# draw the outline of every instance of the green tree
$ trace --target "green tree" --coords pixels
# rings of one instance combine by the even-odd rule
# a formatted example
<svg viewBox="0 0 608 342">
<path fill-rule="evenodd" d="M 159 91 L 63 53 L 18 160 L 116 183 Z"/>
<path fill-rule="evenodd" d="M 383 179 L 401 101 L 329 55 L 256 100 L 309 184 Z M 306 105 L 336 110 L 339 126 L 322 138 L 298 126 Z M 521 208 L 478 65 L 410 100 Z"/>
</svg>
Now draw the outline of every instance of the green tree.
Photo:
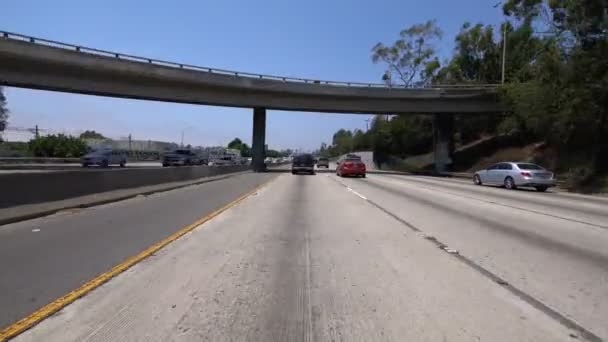
<svg viewBox="0 0 608 342">
<path fill-rule="evenodd" d="M 285 156 L 280 152 L 280 151 L 272 149 L 268 149 L 266 152 L 266 156 L 272 158 L 277 158 Z"/>
<path fill-rule="evenodd" d="M 371 147 L 371 143 L 369 138 L 369 134 L 358 129 L 356 129 L 353 134 L 353 135 L 352 141 L 353 151 L 358 151 L 369 150 Z"/>
<path fill-rule="evenodd" d="M 6 106 L 7 102 L 6 101 L 6 97 L 4 96 L 3 89 L 4 88 L 0 87 L 0 133 L 4 131 L 5 130 L 7 125 L 8 115 L 9 112 Z M 0 139 L 1 141 L 1 136 Z"/>
<path fill-rule="evenodd" d="M 435 20 L 430 20 L 424 23 L 413 25 L 405 29 L 400 32 L 400 38 L 391 45 L 386 45 L 380 42 L 375 45 L 372 49 L 372 61 L 375 63 L 383 62 L 386 66 L 386 70 L 382 76 L 382 80 L 389 85 L 399 85 L 407 87 L 419 86 L 427 83 L 439 68 L 440 64 L 436 56 L 436 51 L 433 43 L 441 38 L 442 32 L 436 24 Z"/>
<path fill-rule="evenodd" d="M 352 151 L 353 147 L 353 133 L 349 130 L 340 129 L 333 135 L 332 139 L 332 143 L 334 147 L 334 152 L 338 155 L 344 154 Z"/>
<path fill-rule="evenodd" d="M 97 132 L 93 130 L 86 130 L 86 131 L 80 134 L 79 138 L 82 139 L 108 139 L 100 133 Z"/>
<path fill-rule="evenodd" d="M 384 115 L 376 115 L 372 121 L 370 130 L 371 134 L 371 142 L 374 155 L 374 161 L 379 169 L 388 162 L 391 152 L 391 147 L 393 140 L 390 130 L 390 123 Z"/>
<path fill-rule="evenodd" d="M 239 150 L 241 154 L 242 157 L 251 157 L 251 149 L 248 145 L 248 144 L 241 142 L 243 141 L 239 138 L 235 138 L 230 142 L 228 143 L 227 148 Z"/>
<path fill-rule="evenodd" d="M 456 36 L 454 54 L 451 60 L 447 65 L 440 70 L 434 80 L 443 83 L 497 83 L 500 78 L 500 47 L 494 40 L 494 32 L 492 26 L 485 26 L 481 24 L 472 25 L 467 22 L 462 27 L 460 31 Z"/>
<path fill-rule="evenodd" d="M 41 157 L 75 158 L 82 156 L 87 150 L 87 146 L 84 141 L 78 138 L 61 134 L 56 135 L 52 135 L 37 137 L 28 142 L 28 148 L 34 156 Z"/>
<path fill-rule="evenodd" d="M 233 149 L 240 149 L 243 143 L 239 137 L 235 138 L 231 141 L 228 143 L 227 147 Z"/>
<path fill-rule="evenodd" d="M 553 34 L 541 41 L 543 48 L 528 66 L 530 77 L 509 85 L 506 89 L 505 99 L 512 106 L 519 125 L 530 134 L 543 138 L 558 151 L 558 165 L 566 166 L 576 160 L 576 165 L 587 165 L 591 170 L 588 174 L 608 172 L 608 161 L 605 157 L 608 153 L 608 58 L 608 4 L 601 0 L 576 1 L 570 0 L 508 0 L 503 7 L 504 13 L 526 22 L 533 22 L 544 27 Z"/>
</svg>

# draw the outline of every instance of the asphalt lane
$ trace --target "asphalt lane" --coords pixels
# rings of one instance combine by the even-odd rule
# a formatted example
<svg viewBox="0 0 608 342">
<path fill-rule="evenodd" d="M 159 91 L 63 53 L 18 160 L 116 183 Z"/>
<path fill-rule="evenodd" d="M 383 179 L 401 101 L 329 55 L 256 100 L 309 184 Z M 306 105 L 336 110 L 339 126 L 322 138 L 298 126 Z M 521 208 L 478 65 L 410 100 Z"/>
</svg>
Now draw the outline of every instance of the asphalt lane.
<svg viewBox="0 0 608 342">
<path fill-rule="evenodd" d="M 521 290 L 567 318 L 577 322 L 587 329 L 608 340 L 608 206 L 606 199 L 586 196 L 574 196 L 558 193 L 541 193 L 523 190 L 515 191 L 492 187 L 480 187 L 465 183 L 426 177 L 382 175 L 368 175 L 367 179 L 340 179 L 344 184 L 418 229 L 458 252 L 475 263 L 504 279 L 514 287 Z"/>
<path fill-rule="evenodd" d="M 420 214 L 431 224 L 439 223 L 425 213 L 452 220 L 454 215 L 447 211 L 436 211 L 427 202 L 425 211 L 411 213 L 406 208 L 417 203 L 377 186 L 386 179 L 339 179 L 334 175 L 320 173 L 315 176 L 282 174 L 257 193 L 176 241 L 143 262 L 130 269 L 18 337 L 15 341 L 183 341 L 202 340 L 285 341 L 566 341 L 585 338 L 472 267 L 454 254 L 447 252 L 399 219 L 395 219 L 396 214 L 410 217 Z M 395 202 L 396 206 L 389 211 L 380 209 L 371 199 Z M 451 230 L 467 232 L 458 222 L 452 222 Z M 393 187 L 401 186 L 399 179 Z M 439 196 L 436 201 L 447 200 Z"/>
<path fill-rule="evenodd" d="M 0 327 L 7 325 L 73 289 L 102 272 L 106 271 L 116 264 L 142 250 L 201 217 L 226 204 L 277 175 L 247 173 L 194 186 L 89 208 L 68 211 L 38 219 L 0 226 Z"/>
</svg>

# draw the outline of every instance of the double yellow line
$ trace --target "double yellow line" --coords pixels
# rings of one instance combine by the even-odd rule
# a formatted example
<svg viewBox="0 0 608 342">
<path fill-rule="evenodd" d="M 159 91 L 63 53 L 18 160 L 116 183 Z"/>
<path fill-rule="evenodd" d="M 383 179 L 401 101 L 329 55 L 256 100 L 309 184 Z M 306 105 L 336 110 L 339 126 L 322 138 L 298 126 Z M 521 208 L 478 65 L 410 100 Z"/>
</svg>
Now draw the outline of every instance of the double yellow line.
<svg viewBox="0 0 608 342">
<path fill-rule="evenodd" d="M 227 210 L 258 191 L 275 178 L 273 178 L 218 209 L 198 219 L 194 222 L 184 227 L 162 240 L 154 244 L 137 254 L 126 259 L 109 270 L 88 281 L 79 287 L 58 298 L 42 307 L 25 317 L 0 330 L 0 341 L 5 341 L 18 335 L 27 330 L 66 306 L 103 284 L 164 247 L 184 235 Z"/>
</svg>

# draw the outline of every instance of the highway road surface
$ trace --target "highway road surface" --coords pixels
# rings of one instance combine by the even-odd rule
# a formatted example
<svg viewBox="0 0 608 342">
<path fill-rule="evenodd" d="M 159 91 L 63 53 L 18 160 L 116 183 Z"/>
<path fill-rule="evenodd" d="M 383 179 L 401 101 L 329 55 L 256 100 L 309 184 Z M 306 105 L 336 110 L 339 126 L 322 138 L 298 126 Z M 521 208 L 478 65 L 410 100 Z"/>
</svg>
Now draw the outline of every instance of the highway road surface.
<svg viewBox="0 0 608 342">
<path fill-rule="evenodd" d="M 175 230 L 265 182 L 263 188 L 17 337 L 15 341 L 190 341 L 195 340 L 320 341 L 608 341 L 608 199 L 550 192 L 512 191 L 451 180 L 393 175 L 368 175 L 367 179 L 339 178 L 329 172 L 310 176 L 275 173 L 242 175 L 203 185 L 61 215 L 0 227 L 0 304 L 4 325 L 48 301 Z"/>
</svg>

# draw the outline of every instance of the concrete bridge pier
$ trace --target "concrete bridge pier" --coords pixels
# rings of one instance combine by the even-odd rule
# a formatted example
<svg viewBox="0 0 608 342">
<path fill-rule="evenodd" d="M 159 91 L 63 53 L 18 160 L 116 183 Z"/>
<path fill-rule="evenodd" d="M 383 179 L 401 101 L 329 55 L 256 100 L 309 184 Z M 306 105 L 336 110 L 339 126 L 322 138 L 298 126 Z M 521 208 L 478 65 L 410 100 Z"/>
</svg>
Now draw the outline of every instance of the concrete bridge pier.
<svg viewBox="0 0 608 342">
<path fill-rule="evenodd" d="M 256 107 L 253 111 L 253 126 L 252 149 L 252 161 L 251 165 L 254 172 L 262 172 L 266 171 L 266 167 L 264 162 L 265 158 L 265 139 L 266 117 L 266 108 Z"/>
<path fill-rule="evenodd" d="M 454 118 L 453 114 L 445 113 L 434 114 L 433 123 L 434 147 L 434 157 L 435 171 L 439 173 L 442 172 L 449 171 L 453 163 L 454 141 Z"/>
</svg>

